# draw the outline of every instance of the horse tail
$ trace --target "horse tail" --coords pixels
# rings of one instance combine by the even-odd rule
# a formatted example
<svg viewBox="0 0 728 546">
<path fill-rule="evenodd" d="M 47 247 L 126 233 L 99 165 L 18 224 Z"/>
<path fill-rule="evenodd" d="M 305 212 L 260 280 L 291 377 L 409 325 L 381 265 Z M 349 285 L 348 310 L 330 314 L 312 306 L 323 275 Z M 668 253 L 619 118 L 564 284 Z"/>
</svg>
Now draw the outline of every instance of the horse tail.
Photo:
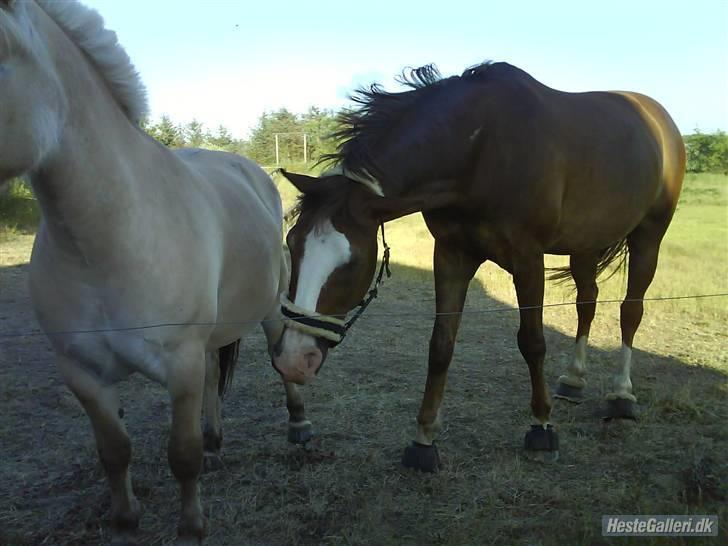
<svg viewBox="0 0 728 546">
<path fill-rule="evenodd" d="M 218 351 L 220 372 L 218 386 L 218 395 L 222 398 L 232 382 L 235 366 L 239 355 L 240 339 L 228 345 L 221 347 Z"/>
<path fill-rule="evenodd" d="M 613 275 L 620 271 L 624 272 L 626 268 L 628 252 L 627 239 L 623 238 L 612 245 L 602 250 L 597 265 L 596 276 L 599 277 L 611 264 L 616 264 L 614 268 L 604 280 L 610 279 Z M 569 266 L 553 268 L 547 269 L 551 272 L 547 278 L 558 283 L 564 283 L 571 279 L 571 271 Z"/>
</svg>

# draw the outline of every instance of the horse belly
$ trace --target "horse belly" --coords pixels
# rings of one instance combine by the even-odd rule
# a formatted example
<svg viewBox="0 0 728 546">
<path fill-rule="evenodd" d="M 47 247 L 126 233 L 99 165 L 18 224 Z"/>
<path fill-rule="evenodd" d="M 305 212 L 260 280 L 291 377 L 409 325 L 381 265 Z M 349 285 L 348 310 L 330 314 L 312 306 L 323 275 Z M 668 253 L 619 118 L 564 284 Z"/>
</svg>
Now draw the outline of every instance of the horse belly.
<svg viewBox="0 0 728 546">
<path fill-rule="evenodd" d="M 278 302 L 278 293 L 280 278 L 280 269 L 281 251 L 277 239 L 273 244 L 246 244 L 243 252 L 239 253 L 227 262 L 221 273 L 218 295 L 217 325 L 211 334 L 208 343 L 208 350 L 213 350 L 237 340 L 260 324 Z"/>
</svg>

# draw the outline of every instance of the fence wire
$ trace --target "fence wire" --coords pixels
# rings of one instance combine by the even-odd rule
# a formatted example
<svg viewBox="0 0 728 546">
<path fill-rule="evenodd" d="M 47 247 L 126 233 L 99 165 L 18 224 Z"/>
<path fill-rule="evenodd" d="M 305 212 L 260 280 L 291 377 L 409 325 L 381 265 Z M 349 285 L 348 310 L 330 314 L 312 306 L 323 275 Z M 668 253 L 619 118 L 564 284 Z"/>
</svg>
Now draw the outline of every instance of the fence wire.
<svg viewBox="0 0 728 546">
<path fill-rule="evenodd" d="M 366 315 L 367 318 L 433 318 L 439 316 L 468 315 L 478 315 L 494 313 L 551 308 L 565 306 L 595 304 L 609 304 L 640 301 L 644 302 L 697 299 L 728 297 L 728 292 L 719 293 L 645 298 L 625 299 L 595 300 L 579 302 L 560 302 L 532 306 L 498 307 L 450 312 L 418 313 L 371 313 Z M 241 321 L 183 322 L 166 322 L 137 326 L 83 330 L 71 330 L 44 332 L 39 330 L 23 332 L 0 333 L 0 339 L 42 336 L 49 336 L 127 332 L 172 327 L 182 327 L 197 326 L 201 327 L 218 326 L 240 326 L 254 324 L 262 324 L 268 322 L 283 322 L 284 318 Z M 327 315 L 345 319 L 347 315 Z M 313 315 L 312 318 L 320 317 L 324 315 Z"/>
</svg>

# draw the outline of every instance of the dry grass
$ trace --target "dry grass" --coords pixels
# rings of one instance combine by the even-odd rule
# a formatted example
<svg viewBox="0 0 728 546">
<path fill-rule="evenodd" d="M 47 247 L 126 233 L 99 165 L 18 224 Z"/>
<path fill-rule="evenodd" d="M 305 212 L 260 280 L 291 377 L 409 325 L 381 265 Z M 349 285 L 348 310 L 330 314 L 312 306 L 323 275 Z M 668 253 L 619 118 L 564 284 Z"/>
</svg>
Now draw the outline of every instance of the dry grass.
<svg viewBox="0 0 728 546">
<path fill-rule="evenodd" d="M 341 347 L 332 352 L 315 386 L 304 389 L 308 415 L 315 424 L 316 438 L 305 449 L 286 445 L 283 387 L 266 360 L 262 335 L 247 339 L 233 388 L 225 402 L 225 471 L 202 476 L 202 492 L 210 526 L 209 544 L 418 544 L 613 544 L 601 536 L 601 514 L 718 514 L 722 525 L 719 539 L 619 539 L 623 544 L 725 544 L 728 539 L 728 460 L 728 381 L 724 302 L 689 306 L 649 303 L 637 341 L 633 377 L 641 415 L 639 422 L 603 424 L 598 417 L 618 359 L 618 305 L 602 305 L 597 313 L 589 356 L 589 399 L 579 406 L 557 403 L 554 414 L 561 440 L 561 459 L 552 465 L 534 464 L 521 457 L 522 437 L 530 420 L 528 372 L 516 347 L 517 313 L 468 314 L 462 324 L 444 404 L 444 427 L 438 442 L 445 467 L 436 475 L 421 475 L 399 467 L 401 452 L 411 438 L 426 373 L 426 350 L 434 308 L 429 237 L 415 216 L 393 224 L 386 233 L 393 250 L 393 275 L 380 290 L 380 296 Z M 98 544 L 109 538 L 103 525 L 109 499 L 85 415 L 60 382 L 44 337 L 0 340 L 0 438 L 0 488 L 6 493 L 0 500 L 0 544 Z M 142 544 L 169 544 L 174 536 L 177 492 L 165 459 L 168 401 L 162 388 L 136 377 L 123 386 L 127 424 L 134 443 L 134 486 L 145 510 L 142 522 Z M 681 242 L 681 234 L 695 223 L 725 213 L 725 209 L 693 215 L 685 205 L 668 236 L 663 261 L 650 294 L 708 289 L 716 267 L 725 271 L 725 223 L 718 240 L 702 240 L 700 228 Z M 24 260 L 30 239 L 2 247 L 4 267 L 0 267 L 0 332 L 35 328 L 26 293 Z M 576 314 L 572 306 L 546 310 L 547 374 L 553 383 L 571 357 Z M 467 310 L 501 307 L 515 301 L 509 277 L 491 266 L 483 267 L 468 293 Z M 547 301 L 570 300 L 567 290 L 549 287 Z M 602 294 L 622 296 L 619 278 Z M 665 270 L 665 263 L 683 263 L 687 259 L 693 267 Z M 711 247 L 717 250 L 709 260 L 700 252 Z"/>
</svg>

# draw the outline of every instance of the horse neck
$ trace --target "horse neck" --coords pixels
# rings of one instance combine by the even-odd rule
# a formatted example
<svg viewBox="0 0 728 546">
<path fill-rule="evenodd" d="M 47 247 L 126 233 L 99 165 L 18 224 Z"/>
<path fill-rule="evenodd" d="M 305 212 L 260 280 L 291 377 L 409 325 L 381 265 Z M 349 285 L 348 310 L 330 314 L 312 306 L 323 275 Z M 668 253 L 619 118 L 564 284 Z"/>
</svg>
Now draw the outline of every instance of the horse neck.
<svg viewBox="0 0 728 546">
<path fill-rule="evenodd" d="M 138 177 L 133 174 L 150 163 L 148 152 L 149 145 L 141 131 L 132 124 L 113 97 L 101 77 L 72 42 L 59 32 L 51 44 L 51 55 L 56 66 L 64 68 L 56 71 L 67 98 L 68 108 L 58 146 L 44 158 L 29 178 L 40 205 L 46 232 L 58 247 L 75 250 L 85 247 L 83 253 L 91 252 L 94 241 L 99 241 L 99 232 L 123 225 L 125 214 L 143 202 L 139 198 Z"/>
<path fill-rule="evenodd" d="M 471 147 L 474 143 L 467 136 L 442 131 L 442 134 L 431 135 L 424 143 L 416 136 L 404 134 L 400 137 L 396 135 L 391 136 L 378 148 L 382 151 L 373 158 L 373 162 L 383 175 L 380 181 L 384 195 L 390 197 L 414 196 L 419 194 L 428 195 L 435 191 L 442 191 L 447 181 L 453 181 L 462 178 L 470 161 Z M 422 150 L 429 150 L 424 154 Z"/>
</svg>

